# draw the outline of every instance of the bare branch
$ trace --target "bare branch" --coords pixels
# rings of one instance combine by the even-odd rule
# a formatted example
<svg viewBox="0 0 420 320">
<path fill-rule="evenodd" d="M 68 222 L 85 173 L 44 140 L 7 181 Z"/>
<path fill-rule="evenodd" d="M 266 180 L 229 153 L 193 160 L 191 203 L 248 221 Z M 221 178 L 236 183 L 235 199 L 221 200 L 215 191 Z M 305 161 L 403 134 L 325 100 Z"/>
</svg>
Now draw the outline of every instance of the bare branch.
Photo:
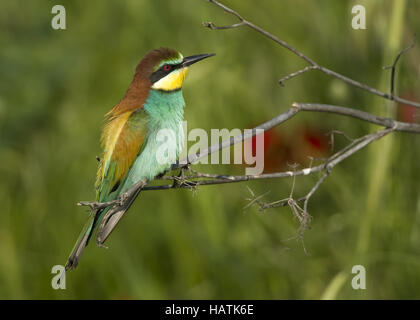
<svg viewBox="0 0 420 320">
<path fill-rule="evenodd" d="M 105 202 L 101 202 L 91 201 L 93 202 L 85 201 L 81 201 L 76 204 L 79 206 L 88 206 L 93 211 L 103 209 L 108 207 L 112 207 L 114 208 L 123 206 L 127 200 L 128 199 L 139 193 L 147 184 L 146 182 L 141 180 L 120 196 L 116 199 L 111 201 Z"/>
<path fill-rule="evenodd" d="M 321 167 L 319 171 L 323 171 L 323 174 L 310 191 L 303 197 L 297 200 L 293 198 L 295 183 L 295 179 L 296 175 L 293 175 L 293 181 L 290 195 L 288 198 L 269 203 L 265 203 L 261 201 L 261 198 L 265 196 L 267 193 L 260 196 L 256 197 L 254 193 L 249 189 L 253 197 L 245 208 L 247 208 L 256 203 L 260 208 L 260 210 L 265 210 L 271 208 L 288 205 L 290 208 L 293 214 L 300 222 L 300 228 L 297 237 L 302 243 L 306 255 L 307 253 L 303 240 L 305 231 L 310 227 L 311 216 L 308 212 L 308 203 L 310 199 L 320 186 L 330 174 L 335 165 L 336 165 L 348 157 L 366 146 L 372 142 L 379 139 L 395 130 L 395 125 L 394 127 L 381 130 L 352 141 L 350 145 L 333 155 L 322 165 L 317 167 Z M 303 208 L 297 203 L 304 200 Z"/>
<path fill-rule="evenodd" d="M 324 112 L 333 113 L 341 115 L 348 116 L 372 123 L 378 125 L 390 128 L 395 126 L 397 131 L 409 132 L 416 133 L 420 133 L 420 126 L 419 124 L 396 121 L 396 120 L 390 118 L 386 118 L 378 116 L 359 110 L 351 108 L 346 107 L 329 105 L 325 104 L 305 104 L 302 103 L 294 105 L 298 107 L 299 111 L 303 111 Z"/>
<path fill-rule="evenodd" d="M 259 204 L 261 207 L 261 203 L 262 202 L 258 201 L 266 195 L 270 193 L 270 191 L 268 191 L 265 193 L 257 197 L 255 195 L 253 191 L 247 186 L 248 189 L 252 196 L 252 198 L 250 199 L 245 199 L 251 201 L 243 208 L 244 210 L 250 207 L 255 203 Z"/>
<path fill-rule="evenodd" d="M 200 154 L 196 154 L 190 155 L 183 159 L 177 164 L 172 166 L 171 170 L 172 170 L 187 166 L 192 163 L 196 162 L 202 158 L 208 156 L 208 155 L 224 148 L 229 147 L 235 144 L 243 141 L 250 138 L 254 137 L 256 134 L 256 129 L 268 130 L 288 120 L 294 116 L 298 111 L 297 107 L 292 106 L 292 107 L 278 116 L 254 128 L 251 133 L 243 134 L 238 135 L 229 139 L 225 140 L 218 144 L 215 144 L 204 150 Z"/>
<path fill-rule="evenodd" d="M 284 82 L 290 79 L 300 75 L 308 71 L 312 70 L 317 69 L 317 66 L 307 66 L 305 68 L 290 74 L 284 77 L 279 80 L 278 81 L 281 86 L 284 87 Z"/>
<path fill-rule="evenodd" d="M 415 46 L 416 40 L 414 37 L 413 41 L 410 46 L 407 47 L 400 51 L 398 55 L 396 57 L 392 65 L 390 66 L 384 67 L 384 69 L 389 69 L 393 70 L 391 71 L 390 94 L 393 99 L 394 95 L 394 85 L 396 69 L 396 66 L 400 58 L 403 54 L 411 49 Z"/>
<path fill-rule="evenodd" d="M 303 210 L 306 214 L 307 212 L 307 208 L 308 202 L 311 197 L 319 187 L 321 184 L 327 177 L 330 173 L 330 172 L 328 169 L 317 182 L 315 185 L 305 197 Z"/>
<path fill-rule="evenodd" d="M 367 85 L 340 74 L 320 65 L 310 58 L 292 46 L 265 30 L 242 17 L 239 13 L 215 0 L 205 0 L 221 8 L 225 11 L 237 17 L 240 21 L 240 23 L 234 27 L 239 27 L 243 25 L 247 26 L 274 41 L 304 60 L 312 67 L 307 70 L 303 69 L 291 77 L 287 76 L 280 80 L 280 84 L 287 80 L 310 70 L 318 70 L 330 76 L 337 78 L 346 83 L 381 97 L 390 100 L 420 108 L 420 103 L 404 99 L 394 95 L 392 90 L 390 95 L 380 91 Z M 227 29 L 222 27 L 216 27 L 211 21 L 204 24 L 211 29 L 215 30 L 222 29 Z M 399 56 L 403 53 L 402 51 Z"/>
<path fill-rule="evenodd" d="M 384 118 L 362 111 L 345 107 L 320 104 L 308 104 L 294 103 L 291 108 L 278 116 L 255 128 L 262 128 L 269 130 L 293 117 L 298 111 L 317 112 L 324 112 L 361 119 L 360 120 L 390 128 L 394 131 L 399 131 L 416 133 L 420 133 L 420 124 L 407 123 L 394 120 L 390 118 Z M 195 181 L 195 187 L 209 185 L 222 184 L 264 179 L 274 179 L 290 177 L 296 175 L 307 175 L 322 171 L 324 168 L 322 164 L 317 166 L 295 171 L 291 171 L 263 174 L 256 176 L 237 176 L 216 174 L 198 173 L 184 177 L 189 180 L 203 178 L 211 178 L 211 180 L 203 180 Z M 234 144 L 239 143 L 253 136 L 253 135 L 248 136 L 242 134 L 226 140 L 211 146 L 199 154 L 190 155 L 179 163 L 186 163 L 188 158 L 188 165 L 193 164 L 202 158 L 212 153 L 231 146 Z M 160 185 L 158 186 L 147 186 L 143 188 L 144 191 L 151 190 L 161 190 L 183 188 L 189 187 L 185 185 Z M 370 135 L 351 141 L 350 147 L 370 137 Z M 178 169 L 187 166 L 186 164 L 177 164 L 172 166 L 172 170 Z M 331 157 L 331 161 L 342 154 L 337 153 Z M 163 176 L 163 180 L 172 179 Z M 347 152 L 347 147 L 342 151 Z"/>
<path fill-rule="evenodd" d="M 314 66 L 318 65 L 311 59 L 296 49 L 277 37 L 250 22 L 243 18 L 239 13 L 228 7 L 215 0 L 205 0 L 216 5 L 221 8 L 225 11 L 237 17 L 240 21 L 239 25 L 245 25 L 255 30 L 286 48 L 292 52 L 299 57 L 303 59 L 311 65 Z M 204 25 L 209 28 L 213 30 L 224 29 L 228 29 L 232 26 L 224 27 L 216 27 L 214 23 L 210 22 L 206 22 Z"/>
<path fill-rule="evenodd" d="M 225 26 L 216 26 L 211 22 L 203 22 L 203 26 L 207 27 L 213 30 L 217 30 L 230 29 L 239 27 L 244 25 L 246 23 L 242 22 L 236 24 Z"/>
</svg>

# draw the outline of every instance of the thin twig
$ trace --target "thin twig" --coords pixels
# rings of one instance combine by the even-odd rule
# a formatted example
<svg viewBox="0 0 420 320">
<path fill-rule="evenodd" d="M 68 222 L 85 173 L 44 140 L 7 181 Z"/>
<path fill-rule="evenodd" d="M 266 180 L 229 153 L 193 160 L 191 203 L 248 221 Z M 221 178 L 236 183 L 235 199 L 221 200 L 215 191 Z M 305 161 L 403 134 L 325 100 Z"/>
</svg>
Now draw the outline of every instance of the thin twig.
<svg viewBox="0 0 420 320">
<path fill-rule="evenodd" d="M 298 71 L 293 77 L 301 74 L 309 70 L 318 70 L 330 76 L 337 78 L 344 82 L 381 97 L 390 100 L 420 108 L 420 102 L 410 101 L 400 97 L 385 93 L 362 83 L 340 74 L 325 67 L 320 65 L 310 58 L 292 46 L 265 30 L 242 17 L 239 13 L 215 0 L 205 0 L 221 8 L 225 11 L 237 17 L 240 22 L 234 27 L 247 26 L 274 41 L 304 60 L 311 66 L 311 68 L 302 72 Z M 231 28 L 233 26 L 217 27 L 213 22 L 207 22 L 203 24 L 213 30 L 215 30 Z M 280 82 L 281 85 L 285 80 L 284 78 Z M 289 78 L 286 76 L 285 78 L 291 79 Z"/>
<path fill-rule="evenodd" d="M 290 74 L 284 77 L 279 80 L 278 81 L 281 86 L 284 87 L 284 82 L 290 79 L 300 75 L 308 71 L 312 70 L 317 69 L 317 66 L 310 65 L 312 66 L 310 66 L 305 67 L 305 68 Z"/>
<path fill-rule="evenodd" d="M 407 47 L 400 51 L 398 55 L 396 57 L 392 65 L 390 66 L 384 67 L 384 69 L 389 69 L 393 70 L 391 71 L 390 90 L 391 100 L 395 99 L 394 98 L 394 93 L 395 89 L 394 82 L 395 80 L 396 66 L 400 58 L 403 54 L 411 49 L 415 46 L 416 40 L 415 38 L 414 38 L 412 43 Z"/>
</svg>

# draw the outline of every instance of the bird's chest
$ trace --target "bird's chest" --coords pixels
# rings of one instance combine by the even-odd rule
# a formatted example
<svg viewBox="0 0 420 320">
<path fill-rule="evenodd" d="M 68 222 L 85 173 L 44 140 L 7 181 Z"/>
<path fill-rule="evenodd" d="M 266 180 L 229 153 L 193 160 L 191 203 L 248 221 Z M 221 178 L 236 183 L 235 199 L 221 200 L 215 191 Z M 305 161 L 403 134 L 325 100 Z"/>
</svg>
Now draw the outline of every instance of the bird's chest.
<svg viewBox="0 0 420 320">
<path fill-rule="evenodd" d="M 184 133 L 182 119 L 169 119 L 155 124 L 149 131 L 147 137 L 147 141 L 140 156 L 150 158 L 150 163 L 153 163 L 158 168 L 163 171 L 169 168 L 171 164 L 175 163 L 184 146 Z"/>
<path fill-rule="evenodd" d="M 183 122 L 183 111 L 185 104 L 181 90 L 168 93 L 157 91 L 151 92 L 145 104 L 145 109 L 148 115 L 148 122 L 147 145 L 150 149 L 149 151 L 155 154 L 156 162 L 161 163 L 170 162 L 170 164 L 174 163 L 182 149 L 184 141 Z"/>
<path fill-rule="evenodd" d="M 145 104 L 145 110 L 147 113 L 147 135 L 140 152 L 131 169 L 128 176 L 127 183 L 131 184 L 135 183 L 141 179 L 146 179 L 151 180 L 157 175 L 170 168 L 171 165 L 175 163 L 184 146 L 183 114 L 184 102 L 181 91 L 177 91 L 172 93 L 151 93 Z"/>
</svg>

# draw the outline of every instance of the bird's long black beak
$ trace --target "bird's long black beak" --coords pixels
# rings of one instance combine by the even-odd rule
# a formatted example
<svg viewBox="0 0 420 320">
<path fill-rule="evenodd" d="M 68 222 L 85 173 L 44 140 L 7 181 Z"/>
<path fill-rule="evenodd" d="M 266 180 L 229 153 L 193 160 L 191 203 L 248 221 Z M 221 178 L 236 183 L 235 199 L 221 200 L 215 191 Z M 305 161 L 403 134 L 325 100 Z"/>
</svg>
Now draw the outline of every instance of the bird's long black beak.
<svg viewBox="0 0 420 320">
<path fill-rule="evenodd" d="M 186 67 L 191 65 L 206 58 L 216 55 L 214 54 L 198 54 L 200 55 L 195 55 L 186 57 L 184 58 L 182 63 L 182 67 Z"/>
</svg>

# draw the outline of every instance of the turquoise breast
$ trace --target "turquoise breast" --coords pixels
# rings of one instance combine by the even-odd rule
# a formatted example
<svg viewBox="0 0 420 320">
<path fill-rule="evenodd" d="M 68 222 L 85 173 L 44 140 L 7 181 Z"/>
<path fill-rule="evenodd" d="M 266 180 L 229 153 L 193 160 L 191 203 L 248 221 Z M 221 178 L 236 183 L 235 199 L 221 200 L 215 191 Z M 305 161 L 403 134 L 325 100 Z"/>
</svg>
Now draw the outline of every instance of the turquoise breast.
<svg viewBox="0 0 420 320">
<path fill-rule="evenodd" d="M 147 133 L 140 152 L 127 175 L 120 193 L 127 191 L 133 185 L 142 179 L 151 180 L 159 174 L 167 170 L 177 159 L 182 150 L 184 142 L 183 121 L 183 110 L 185 106 L 185 102 L 181 90 L 170 92 L 151 90 L 147 99 L 144 105 L 144 110 L 147 115 Z"/>
</svg>

